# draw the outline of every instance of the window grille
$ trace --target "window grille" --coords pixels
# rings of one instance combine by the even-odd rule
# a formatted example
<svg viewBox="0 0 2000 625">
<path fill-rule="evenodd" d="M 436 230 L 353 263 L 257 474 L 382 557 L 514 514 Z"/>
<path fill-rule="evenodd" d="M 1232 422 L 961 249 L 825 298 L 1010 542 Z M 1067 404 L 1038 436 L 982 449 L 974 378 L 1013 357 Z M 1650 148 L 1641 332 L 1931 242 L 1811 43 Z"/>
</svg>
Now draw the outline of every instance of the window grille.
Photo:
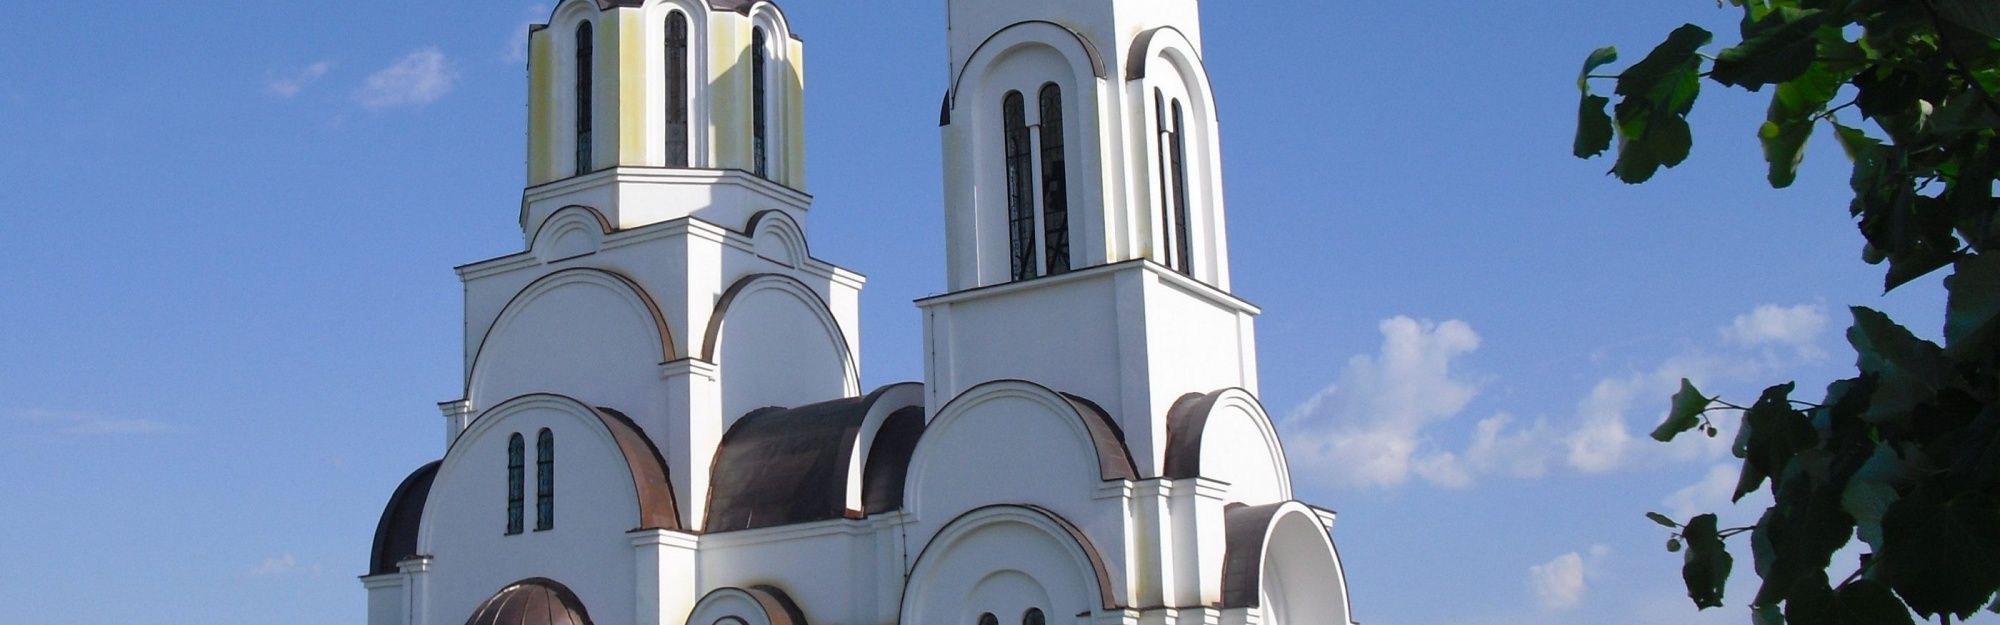
<svg viewBox="0 0 2000 625">
<path fill-rule="evenodd" d="M 517 534 L 523 532 L 524 480 L 524 439 L 518 432 L 510 437 L 508 448 L 507 534 Z"/>
<path fill-rule="evenodd" d="M 665 86 L 665 124 L 666 128 L 665 167 L 688 167 L 690 160 L 689 100 L 688 95 L 689 57 L 688 24 L 686 14 L 679 11 L 670 12 L 666 25 L 665 50 L 666 69 Z"/>
<path fill-rule="evenodd" d="M 1007 93 L 1003 100 L 1003 116 L 1006 157 L 1005 163 L 1007 180 L 1010 256 L 1010 276 L 1014 280 L 1030 279 L 1039 275 L 1035 250 L 1035 225 L 1031 138 L 1026 124 L 1024 95 L 1017 91 Z"/>
<path fill-rule="evenodd" d="M 1047 274 L 1052 275 L 1066 272 L 1070 269 L 1066 177 L 1062 99 L 1060 88 L 1052 83 L 1044 86 L 1039 95 L 1042 182 L 1043 242 Z"/>
<path fill-rule="evenodd" d="M 755 176 L 769 178 L 769 172 L 767 143 L 768 137 L 767 56 L 766 48 L 767 37 L 763 28 L 754 28 L 752 38 L 752 57 L 751 62 L 753 90 L 752 96 L 753 120 L 753 163 Z"/>
<path fill-rule="evenodd" d="M 553 467 L 554 444 L 552 432 L 546 428 L 539 431 L 537 446 L 537 521 L 535 529 L 539 531 L 553 529 L 554 471 Z"/>
<path fill-rule="evenodd" d="M 1182 104 L 1176 98 L 1172 101 L 1171 160 L 1173 192 L 1172 197 L 1175 213 L 1173 237 L 1177 240 L 1175 268 L 1185 274 L 1192 275 L 1194 270 L 1190 226 L 1191 211 L 1188 202 L 1188 179 L 1186 167 L 1186 146 Z"/>
<path fill-rule="evenodd" d="M 582 22 L 578 27 L 575 36 L 575 78 L 575 175 L 588 174 L 594 170 L 592 159 L 592 95 L 594 52 L 594 37 L 591 22 Z"/>
</svg>

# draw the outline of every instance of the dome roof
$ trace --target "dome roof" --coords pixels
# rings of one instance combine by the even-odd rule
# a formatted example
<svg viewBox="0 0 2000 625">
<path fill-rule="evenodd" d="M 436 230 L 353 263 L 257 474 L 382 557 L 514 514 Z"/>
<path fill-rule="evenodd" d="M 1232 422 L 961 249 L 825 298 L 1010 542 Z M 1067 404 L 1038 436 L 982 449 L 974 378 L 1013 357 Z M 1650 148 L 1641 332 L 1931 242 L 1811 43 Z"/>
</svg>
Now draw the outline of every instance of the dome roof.
<svg viewBox="0 0 2000 625">
<path fill-rule="evenodd" d="M 474 610 L 466 625 L 593 625 L 579 598 L 564 585 L 549 579 L 533 578 L 509 585 L 488 599 Z"/>
</svg>

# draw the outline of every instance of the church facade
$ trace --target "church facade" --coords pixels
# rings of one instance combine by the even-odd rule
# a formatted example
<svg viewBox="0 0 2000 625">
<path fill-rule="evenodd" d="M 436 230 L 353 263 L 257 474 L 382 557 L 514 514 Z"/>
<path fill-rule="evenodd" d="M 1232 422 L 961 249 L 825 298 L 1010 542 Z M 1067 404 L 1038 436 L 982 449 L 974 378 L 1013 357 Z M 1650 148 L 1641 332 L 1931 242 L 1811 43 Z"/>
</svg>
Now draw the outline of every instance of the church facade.
<svg viewBox="0 0 2000 625">
<path fill-rule="evenodd" d="M 369 625 L 767 625 L 1350 624 L 1342 567 L 1329 535 L 1334 513 L 1295 500 L 1283 450 L 1258 394 L 1252 305 L 1230 294 L 1215 103 L 1204 68 L 1196 0 L 949 0 L 950 75 L 940 113 L 944 150 L 947 291 L 923 300 L 924 381 L 861 389 L 857 302 L 864 278 L 810 254 L 803 146 L 803 47 L 779 6 L 763 0 L 562 0 L 529 37 L 528 182 L 519 212 L 525 251 L 458 267 L 465 294 L 463 397 L 443 403 L 445 451 L 398 486 L 380 519 L 365 576 Z"/>
</svg>

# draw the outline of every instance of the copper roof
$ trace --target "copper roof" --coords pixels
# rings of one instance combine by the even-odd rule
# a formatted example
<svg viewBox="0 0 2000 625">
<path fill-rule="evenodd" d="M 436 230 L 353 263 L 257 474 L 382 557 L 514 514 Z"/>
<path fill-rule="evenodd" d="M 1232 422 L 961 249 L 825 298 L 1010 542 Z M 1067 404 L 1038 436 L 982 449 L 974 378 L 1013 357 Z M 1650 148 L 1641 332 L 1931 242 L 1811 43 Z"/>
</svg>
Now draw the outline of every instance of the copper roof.
<svg viewBox="0 0 2000 625">
<path fill-rule="evenodd" d="M 676 496 L 673 490 L 665 461 L 653 443 L 630 418 L 612 408 L 597 407 L 595 411 L 603 424 L 610 432 L 620 448 L 634 483 L 639 511 L 638 529 L 682 530 Z"/>
<path fill-rule="evenodd" d="M 1265 540 L 1272 519 L 1288 501 L 1258 506 L 1232 505 L 1225 511 L 1225 526 L 1226 542 L 1222 580 L 1223 588 L 1222 609 L 1260 606 L 1261 569 L 1264 558 Z"/>
<path fill-rule="evenodd" d="M 465 625 L 593 625 L 580 599 L 567 587 L 555 581 L 543 578 L 531 578 L 507 586 L 478 606 L 467 620 Z"/>
<path fill-rule="evenodd" d="M 398 485 L 379 519 L 371 551 L 369 575 L 399 572 L 398 562 L 416 554 L 418 533 L 421 523 L 423 509 L 441 461 L 434 461 L 420 467 Z"/>
<path fill-rule="evenodd" d="M 762 408 L 739 419 L 723 437 L 713 464 L 710 498 L 704 532 L 725 532 L 850 517 L 897 508 L 901 505 L 901 479 L 923 425 L 921 408 L 912 416 L 906 408 L 890 415 L 878 431 L 875 451 L 865 460 L 863 497 L 867 510 L 851 510 L 847 504 L 847 485 L 858 438 L 870 410 L 890 387 L 885 387 L 862 397 L 840 399 L 793 408 Z"/>
<path fill-rule="evenodd" d="M 1169 479 L 1180 479 L 1200 476 L 1201 445 L 1208 417 L 1222 391 L 1209 393 L 1188 393 L 1177 400 L 1168 411 L 1167 424 L 1167 441 L 1162 476 Z"/>
<path fill-rule="evenodd" d="M 1124 432 L 1102 407 L 1087 399 L 1068 393 L 1059 394 L 1074 408 L 1088 430 L 1097 453 L 1101 479 L 1105 481 L 1128 480 L 1138 480 L 1138 473 L 1131 457 Z"/>
</svg>

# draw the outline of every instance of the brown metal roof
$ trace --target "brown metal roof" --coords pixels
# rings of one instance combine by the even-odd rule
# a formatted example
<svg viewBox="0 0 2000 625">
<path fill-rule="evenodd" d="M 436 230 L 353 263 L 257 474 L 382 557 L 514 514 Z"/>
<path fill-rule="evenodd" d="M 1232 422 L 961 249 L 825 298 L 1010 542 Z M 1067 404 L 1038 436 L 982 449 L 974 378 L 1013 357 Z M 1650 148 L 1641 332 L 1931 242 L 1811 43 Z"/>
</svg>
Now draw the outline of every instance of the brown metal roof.
<svg viewBox="0 0 2000 625">
<path fill-rule="evenodd" d="M 1222 608 L 1227 609 L 1258 606 L 1261 602 L 1261 566 L 1264 559 L 1265 539 L 1273 517 L 1287 502 L 1255 506 L 1234 504 L 1225 511 L 1225 525 L 1226 543 L 1222 580 L 1223 587 Z"/>
<path fill-rule="evenodd" d="M 417 553 L 418 532 L 421 525 L 422 513 L 441 461 L 434 461 L 420 467 L 398 485 L 379 519 L 371 551 L 369 575 L 399 572 L 398 562 Z"/>
<path fill-rule="evenodd" d="M 1169 410 L 1167 421 L 1167 442 L 1162 477 L 1169 479 L 1180 479 L 1200 476 L 1201 444 L 1209 415 L 1222 391 L 1207 393 L 1189 393 L 1178 399 Z"/>
<path fill-rule="evenodd" d="M 781 589 L 768 585 L 758 585 L 743 590 L 753 597 L 764 611 L 771 625 L 808 625 L 802 611 L 790 597 Z"/>
<path fill-rule="evenodd" d="M 586 609 L 576 594 L 560 583 L 544 578 L 531 578 L 507 586 L 478 606 L 467 620 L 465 625 L 592 625 Z"/>
<path fill-rule="evenodd" d="M 925 428 L 924 409 L 920 406 L 910 406 L 898 410 L 885 420 L 876 435 L 864 468 L 863 497 L 865 512 L 870 515 L 902 509 L 908 465 Z"/>
<path fill-rule="evenodd" d="M 1087 399 L 1068 393 L 1059 393 L 1081 416 L 1089 432 L 1098 457 L 1101 477 L 1104 481 L 1127 480 L 1136 480 L 1138 473 L 1131 457 L 1124 432 L 1102 407 Z"/>
<path fill-rule="evenodd" d="M 756 410 L 738 420 L 724 436 L 714 461 L 705 532 L 725 532 L 865 515 L 866 510 L 848 510 L 846 497 L 851 457 L 868 412 L 888 387 L 861 397 L 840 399 L 788 409 L 775 407 Z M 921 435 L 921 413 L 913 426 L 907 421 L 882 427 L 894 445 Z M 894 461 L 886 455 L 881 462 L 899 466 L 880 466 L 873 458 L 867 459 L 869 467 L 884 479 L 891 473 L 900 475 L 908 462 L 908 451 Z M 893 498 L 900 504 L 900 482 Z M 876 499 L 887 499 L 887 493 L 877 491 Z M 878 453 L 895 453 L 893 448 Z"/>
<path fill-rule="evenodd" d="M 614 409 L 599 407 L 594 410 L 618 444 L 634 482 L 640 514 L 638 529 L 683 530 L 676 498 L 665 461 L 652 442 L 630 418 Z"/>
</svg>

